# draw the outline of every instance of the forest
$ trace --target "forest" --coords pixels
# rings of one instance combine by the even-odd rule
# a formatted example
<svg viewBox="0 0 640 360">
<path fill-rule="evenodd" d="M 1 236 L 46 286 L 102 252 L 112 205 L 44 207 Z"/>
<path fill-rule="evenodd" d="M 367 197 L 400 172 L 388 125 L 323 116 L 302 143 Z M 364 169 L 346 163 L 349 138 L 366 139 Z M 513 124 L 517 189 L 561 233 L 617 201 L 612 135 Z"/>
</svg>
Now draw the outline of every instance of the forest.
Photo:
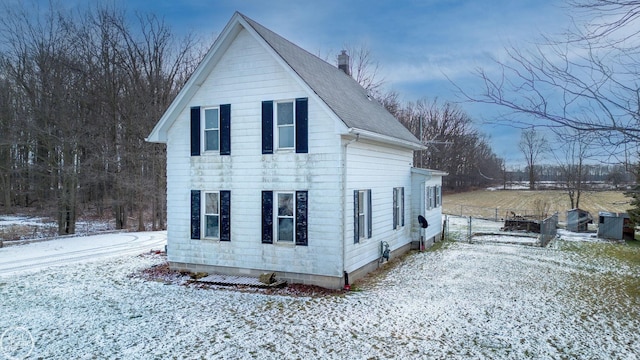
<svg viewBox="0 0 640 360">
<path fill-rule="evenodd" d="M 69 11 L 53 6 L 36 14 L 26 5 L 5 5 L 0 20 L 0 32 L 4 40 L 0 54 L 0 204 L 2 213 L 33 212 L 56 219 L 60 235 L 75 233 L 75 223 L 80 215 L 114 219 L 116 229 L 147 230 L 165 229 L 166 199 L 165 145 L 148 143 L 145 138 L 189 77 L 213 42 L 193 34 L 178 36 L 162 19 L 152 14 L 130 14 L 124 9 L 111 5 L 88 6 Z M 475 129 L 473 119 L 455 104 L 424 99 L 413 102 L 401 102 L 397 93 L 384 91 L 383 82 L 377 76 L 371 54 L 360 46 L 352 55 L 353 76 L 428 147 L 415 153 L 414 165 L 448 172 L 443 185 L 450 191 L 486 185 L 499 178 L 505 164 L 492 151 L 485 136 Z"/>
</svg>

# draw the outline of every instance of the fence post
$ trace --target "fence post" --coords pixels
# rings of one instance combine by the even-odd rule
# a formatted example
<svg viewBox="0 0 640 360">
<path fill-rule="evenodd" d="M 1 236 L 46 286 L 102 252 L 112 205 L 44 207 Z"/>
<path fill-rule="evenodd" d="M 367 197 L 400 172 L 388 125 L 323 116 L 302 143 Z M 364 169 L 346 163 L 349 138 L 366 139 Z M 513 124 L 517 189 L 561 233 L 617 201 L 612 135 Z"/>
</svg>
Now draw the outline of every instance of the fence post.
<svg viewBox="0 0 640 360">
<path fill-rule="evenodd" d="M 495 208 L 495 222 L 499 221 L 498 220 L 498 208 Z"/>
<path fill-rule="evenodd" d="M 468 239 L 469 243 L 471 243 L 472 225 L 472 218 L 473 217 L 469 216 L 468 221 Z"/>
</svg>

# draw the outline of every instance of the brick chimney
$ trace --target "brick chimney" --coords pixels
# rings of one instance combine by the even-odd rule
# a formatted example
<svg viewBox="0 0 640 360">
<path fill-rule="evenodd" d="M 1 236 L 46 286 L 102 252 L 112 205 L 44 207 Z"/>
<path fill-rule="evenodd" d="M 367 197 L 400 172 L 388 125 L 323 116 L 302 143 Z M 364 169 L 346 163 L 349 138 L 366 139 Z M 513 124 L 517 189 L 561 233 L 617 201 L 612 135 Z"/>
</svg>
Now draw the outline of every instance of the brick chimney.
<svg viewBox="0 0 640 360">
<path fill-rule="evenodd" d="M 350 76 L 349 63 L 349 56 L 346 51 L 347 50 L 342 50 L 340 54 L 338 56 L 338 68 L 343 71 L 348 75 Z"/>
</svg>

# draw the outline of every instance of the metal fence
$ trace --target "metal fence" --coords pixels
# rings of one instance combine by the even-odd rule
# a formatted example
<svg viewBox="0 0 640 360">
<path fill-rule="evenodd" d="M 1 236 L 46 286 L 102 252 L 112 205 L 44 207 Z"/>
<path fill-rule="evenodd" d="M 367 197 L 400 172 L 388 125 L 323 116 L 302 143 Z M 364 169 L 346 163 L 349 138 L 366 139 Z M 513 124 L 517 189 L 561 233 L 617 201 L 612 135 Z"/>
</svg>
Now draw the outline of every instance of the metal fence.
<svg viewBox="0 0 640 360">
<path fill-rule="evenodd" d="M 443 207 L 443 213 L 449 215 L 453 215 L 461 217 L 471 217 L 479 219 L 483 219 L 496 221 L 504 221 L 504 219 L 516 215 L 524 217 L 532 217 L 537 215 L 537 211 L 530 209 L 509 208 L 495 207 L 485 207 L 465 205 L 452 205 L 454 204 Z M 559 221 L 566 221 L 566 212 L 560 212 L 557 210 L 549 210 L 549 213 L 553 213 L 558 214 Z"/>
<path fill-rule="evenodd" d="M 510 231 L 506 229 L 504 219 L 500 218 L 480 218 L 469 216 L 445 215 L 443 230 L 445 237 L 459 241 L 476 242 L 486 242 L 512 244 L 535 246 L 547 246 L 552 239 L 557 236 L 558 212 L 539 222 L 539 226 L 540 232 L 514 231 Z"/>
</svg>

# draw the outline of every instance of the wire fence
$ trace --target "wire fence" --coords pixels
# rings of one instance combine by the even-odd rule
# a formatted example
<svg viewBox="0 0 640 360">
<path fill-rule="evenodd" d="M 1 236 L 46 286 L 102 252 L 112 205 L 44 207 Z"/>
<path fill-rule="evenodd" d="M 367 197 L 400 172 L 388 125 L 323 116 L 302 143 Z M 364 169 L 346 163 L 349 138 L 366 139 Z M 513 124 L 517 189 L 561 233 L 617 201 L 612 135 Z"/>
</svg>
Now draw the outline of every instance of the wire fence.
<svg viewBox="0 0 640 360">
<path fill-rule="evenodd" d="M 558 213 L 556 213 L 542 220 L 534 220 L 522 218 L 519 220 L 508 219 L 484 218 L 478 218 L 470 216 L 445 215 L 443 230 L 445 237 L 459 241 L 474 242 L 483 242 L 513 244 L 544 247 L 548 245 L 550 241 L 557 236 Z"/>
<path fill-rule="evenodd" d="M 510 217 L 521 216 L 527 218 L 532 218 L 536 217 L 541 220 L 550 216 L 539 216 L 541 213 L 546 215 L 551 214 L 556 214 L 558 217 L 558 221 L 566 221 L 566 212 L 557 210 L 547 209 L 542 210 L 513 208 L 491 207 L 485 207 L 466 205 L 456 205 L 452 204 L 443 208 L 443 214 L 452 215 L 460 217 L 471 217 L 479 219 L 483 219 L 497 221 L 495 222 L 502 221 Z"/>
</svg>

